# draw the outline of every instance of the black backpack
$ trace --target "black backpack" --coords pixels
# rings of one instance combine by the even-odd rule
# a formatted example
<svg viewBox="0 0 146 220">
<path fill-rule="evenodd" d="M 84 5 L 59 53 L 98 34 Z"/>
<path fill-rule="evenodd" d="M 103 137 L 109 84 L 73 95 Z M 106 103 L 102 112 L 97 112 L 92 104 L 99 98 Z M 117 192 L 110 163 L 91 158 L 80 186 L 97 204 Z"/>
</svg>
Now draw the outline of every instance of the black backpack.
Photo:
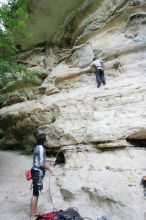
<svg viewBox="0 0 146 220">
<path fill-rule="evenodd" d="M 68 209 L 64 211 L 62 210 L 58 211 L 57 214 L 59 220 L 83 220 L 83 219 L 80 215 L 76 209 L 72 208 L 68 208 Z"/>
</svg>

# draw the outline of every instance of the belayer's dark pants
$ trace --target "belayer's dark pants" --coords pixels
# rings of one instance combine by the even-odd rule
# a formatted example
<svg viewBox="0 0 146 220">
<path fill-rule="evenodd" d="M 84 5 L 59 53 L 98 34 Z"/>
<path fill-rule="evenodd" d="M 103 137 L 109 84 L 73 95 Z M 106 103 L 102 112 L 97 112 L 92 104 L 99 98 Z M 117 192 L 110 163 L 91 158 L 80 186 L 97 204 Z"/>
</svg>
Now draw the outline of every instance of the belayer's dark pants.
<svg viewBox="0 0 146 220">
<path fill-rule="evenodd" d="M 31 180 L 33 180 L 32 185 L 33 183 L 33 196 L 34 196 L 38 197 L 39 195 L 39 194 L 43 188 L 43 176 L 42 178 L 39 174 L 39 170 L 37 170 L 31 169 L 33 179 Z"/>
<path fill-rule="evenodd" d="M 104 71 L 100 69 L 96 69 L 96 77 L 97 87 L 100 87 L 101 86 L 101 82 L 104 86 L 105 84 Z"/>
</svg>

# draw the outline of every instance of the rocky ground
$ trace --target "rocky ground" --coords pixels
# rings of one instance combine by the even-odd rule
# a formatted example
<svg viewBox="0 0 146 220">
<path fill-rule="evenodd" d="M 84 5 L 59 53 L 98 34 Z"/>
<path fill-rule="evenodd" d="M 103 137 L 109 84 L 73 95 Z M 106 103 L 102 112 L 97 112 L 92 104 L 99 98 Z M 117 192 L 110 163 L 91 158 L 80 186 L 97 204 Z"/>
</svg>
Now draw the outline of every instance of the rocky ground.
<svg viewBox="0 0 146 220">
<path fill-rule="evenodd" d="M 43 213 L 52 211 L 53 208 L 60 209 L 65 209 L 69 207 L 77 207 L 80 214 L 84 217 L 88 217 L 94 220 L 105 213 L 111 220 L 144 220 L 144 214 L 146 211 L 146 201 L 143 194 L 143 188 L 140 184 L 142 176 L 146 174 L 146 153 L 145 149 L 137 148 L 128 148 L 124 150 L 118 150 L 111 153 L 110 151 L 104 152 L 88 152 L 88 150 L 84 151 L 76 151 L 73 156 L 70 150 L 66 156 L 66 162 L 65 166 L 57 165 L 54 169 L 51 179 L 47 173 L 44 182 L 44 190 L 39 201 L 39 211 Z M 0 215 L 2 220 L 25 220 L 29 219 L 29 203 L 32 191 L 30 189 L 31 182 L 26 182 L 24 174 L 25 170 L 31 167 L 31 156 L 25 156 L 15 152 L 10 152 L 0 151 L 0 180 L 1 184 L 0 195 Z M 53 202 L 51 202 L 50 195 L 50 191 Z"/>
</svg>

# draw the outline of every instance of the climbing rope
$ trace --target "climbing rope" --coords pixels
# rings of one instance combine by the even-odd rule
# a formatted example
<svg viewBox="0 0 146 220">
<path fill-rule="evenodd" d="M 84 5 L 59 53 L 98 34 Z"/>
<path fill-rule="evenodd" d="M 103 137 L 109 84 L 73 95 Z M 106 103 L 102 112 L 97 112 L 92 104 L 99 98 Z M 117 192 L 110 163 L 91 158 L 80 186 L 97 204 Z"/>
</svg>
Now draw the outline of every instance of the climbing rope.
<svg viewBox="0 0 146 220">
<path fill-rule="evenodd" d="M 53 211 L 58 211 L 58 210 L 55 206 L 53 200 L 51 190 L 51 177 L 52 173 L 50 171 L 49 173 L 49 191 L 50 201 L 52 205 L 53 209 Z M 62 148 L 61 146 L 57 153 L 55 157 L 55 161 L 54 159 L 55 162 L 59 153 L 62 149 Z M 56 169 L 53 170 L 53 171 L 54 172 Z M 54 165 L 53 164 L 53 166 L 54 166 Z"/>
<path fill-rule="evenodd" d="M 58 211 L 58 210 L 55 206 L 52 198 L 51 189 L 51 173 L 49 173 L 49 191 L 50 201 L 52 205 L 53 209 L 53 211 Z"/>
</svg>

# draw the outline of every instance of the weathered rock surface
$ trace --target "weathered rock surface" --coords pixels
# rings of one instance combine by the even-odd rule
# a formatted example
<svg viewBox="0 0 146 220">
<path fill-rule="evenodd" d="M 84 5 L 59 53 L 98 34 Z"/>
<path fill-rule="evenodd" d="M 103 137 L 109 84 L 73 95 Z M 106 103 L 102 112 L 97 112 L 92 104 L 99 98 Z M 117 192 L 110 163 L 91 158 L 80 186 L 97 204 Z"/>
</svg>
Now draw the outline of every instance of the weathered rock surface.
<svg viewBox="0 0 146 220">
<path fill-rule="evenodd" d="M 69 34 L 67 34 L 66 30 L 70 30 L 70 32 L 72 28 L 70 23 L 74 20 L 75 17 L 81 13 L 85 9 L 94 1 L 92 0 L 76 0 L 72 1 L 64 0 L 56 0 L 52 1 L 40 0 L 34 0 L 36 1 L 31 0 L 28 5 L 27 10 L 28 8 L 28 19 L 26 27 L 20 32 L 16 34 L 16 41 L 19 46 L 23 49 L 29 49 L 35 47 L 36 44 L 40 45 L 45 43 L 52 44 L 56 43 L 61 44 L 61 39 L 65 38 L 65 40 L 64 44 L 68 45 L 68 37 L 70 40 L 70 38 Z M 29 32 L 30 36 L 28 39 L 28 34 Z M 66 36 L 65 36 L 65 32 L 66 32 Z"/>
<path fill-rule="evenodd" d="M 65 172 L 60 171 L 58 185 L 60 192 L 57 196 L 57 200 L 62 195 L 62 202 L 66 202 L 67 206 L 80 206 L 82 211 L 89 206 L 95 220 L 97 213 L 97 208 L 101 209 L 104 213 L 108 213 L 112 220 L 144 220 L 145 204 L 143 197 L 142 191 L 138 185 L 143 174 L 144 176 L 145 151 L 126 147 L 135 146 L 137 147 L 146 145 L 146 62 L 146 16 L 145 12 L 146 6 L 146 1 L 125 1 L 115 0 L 109 1 L 105 0 L 103 1 L 93 1 L 84 11 L 84 13 L 80 13 L 72 23 L 75 31 L 71 31 L 65 32 L 69 38 L 73 45 L 71 49 L 60 49 L 56 46 L 41 48 L 37 50 L 28 51 L 20 55 L 20 62 L 26 62 L 29 68 L 41 68 L 47 76 L 41 85 L 28 92 L 27 99 L 19 103 L 10 106 L 6 106 L 0 110 L 0 126 L 5 130 L 5 135 L 0 141 L 0 147 L 13 147 L 28 143 L 34 143 L 34 137 L 37 132 L 46 132 L 48 137 L 48 148 L 52 150 L 56 148 L 62 147 L 66 153 L 68 160 Z M 104 64 L 106 79 L 106 85 L 97 89 L 94 72 L 88 69 L 94 55 L 99 56 L 104 60 Z M 136 181 L 136 186 L 128 186 L 129 179 Z M 104 149 L 105 153 L 96 150 L 98 149 Z M 79 198 L 83 204 L 79 205 Z M 116 148 L 116 152 L 111 150 Z M 79 153 L 74 150 L 79 149 Z M 111 181 L 112 185 L 108 186 Z M 70 170 L 72 166 L 74 170 Z"/>
</svg>

